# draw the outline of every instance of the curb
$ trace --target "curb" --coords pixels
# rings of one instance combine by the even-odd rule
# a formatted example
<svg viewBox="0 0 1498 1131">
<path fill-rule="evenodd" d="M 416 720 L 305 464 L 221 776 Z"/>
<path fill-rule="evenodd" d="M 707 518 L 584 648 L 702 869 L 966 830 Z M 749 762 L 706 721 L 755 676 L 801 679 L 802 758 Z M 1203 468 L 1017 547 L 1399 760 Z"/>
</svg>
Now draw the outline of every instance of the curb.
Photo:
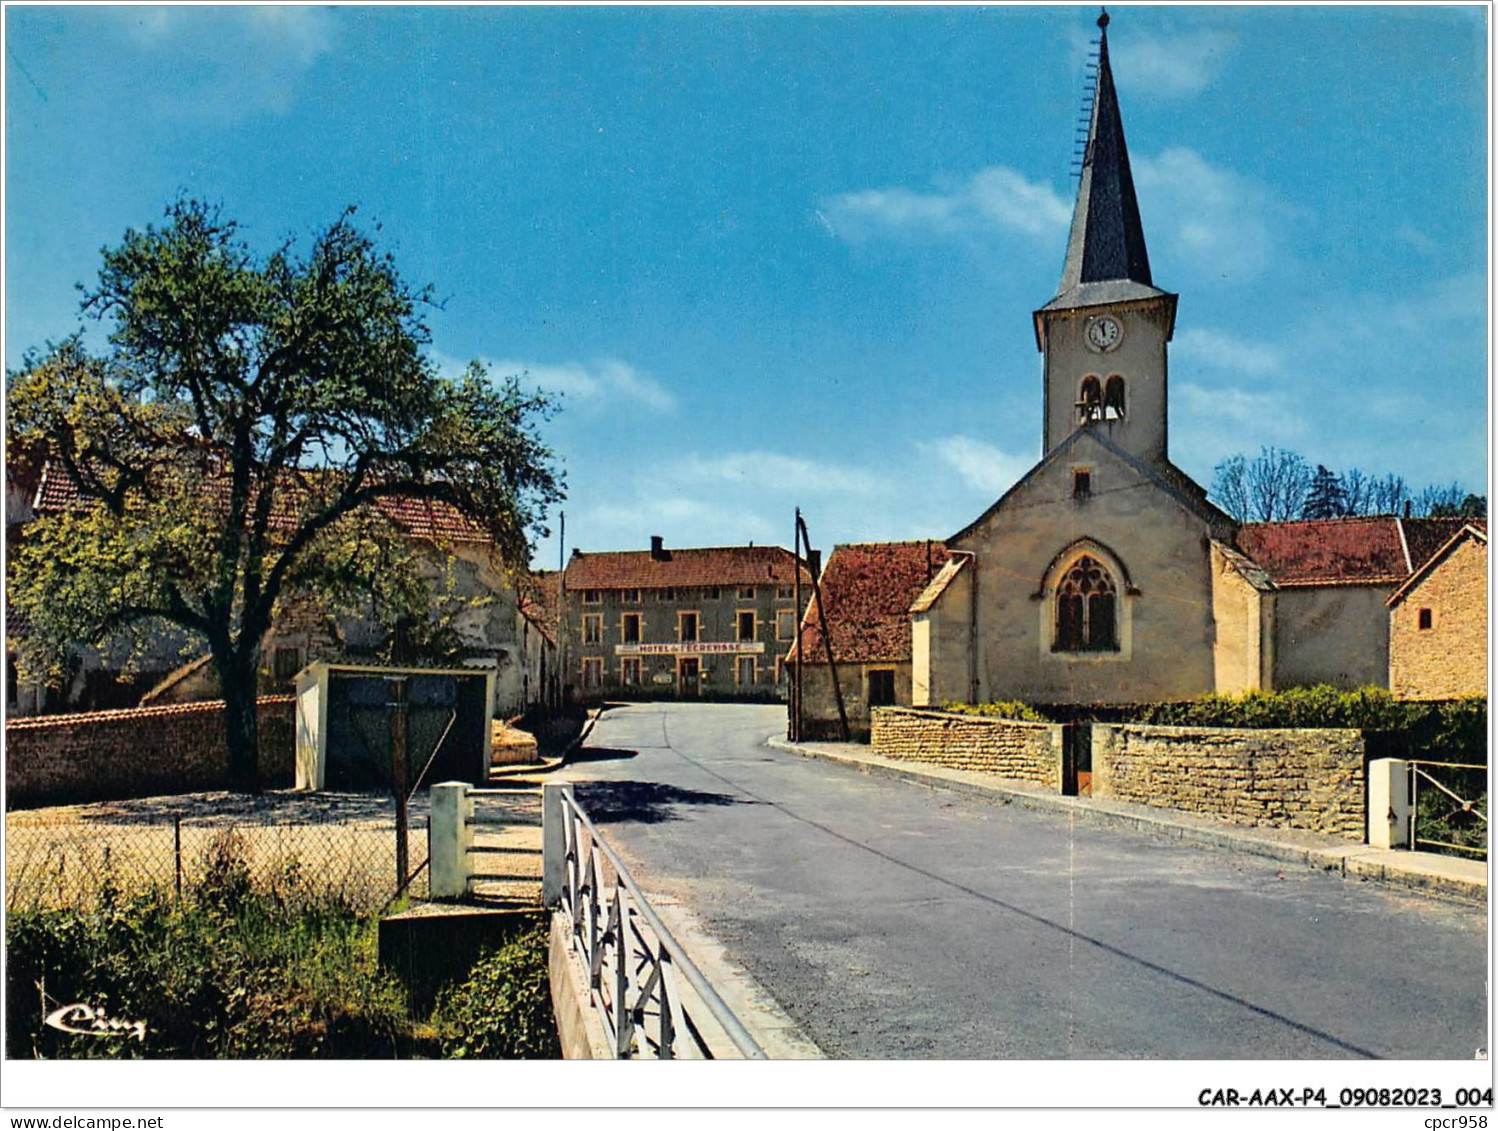
<svg viewBox="0 0 1498 1131">
<path fill-rule="evenodd" d="M 1376 882 L 1466 904 L 1487 905 L 1487 882 L 1425 873 L 1391 866 L 1370 854 L 1380 851 L 1366 845 L 1349 843 L 1346 848 L 1291 844 L 1243 830 L 1204 827 L 1167 816 L 1097 808 L 1087 800 L 1058 795 L 1046 795 L 994 783 L 969 781 L 946 776 L 933 766 L 929 769 L 892 765 L 799 746 L 772 734 L 765 742 L 769 747 L 804 757 L 821 759 L 869 773 L 983 799 L 1014 803 L 1033 810 L 1072 814 L 1097 825 L 1135 830 L 1194 844 L 1309 866 L 1314 869 L 1339 872 L 1343 877 Z"/>
</svg>

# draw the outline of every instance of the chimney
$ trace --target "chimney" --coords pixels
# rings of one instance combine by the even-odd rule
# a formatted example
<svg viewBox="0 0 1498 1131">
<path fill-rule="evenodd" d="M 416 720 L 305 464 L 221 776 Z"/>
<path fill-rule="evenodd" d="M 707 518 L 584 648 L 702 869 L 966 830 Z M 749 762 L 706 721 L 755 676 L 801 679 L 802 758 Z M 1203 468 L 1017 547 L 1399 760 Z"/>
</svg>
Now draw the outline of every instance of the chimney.
<svg viewBox="0 0 1498 1131">
<path fill-rule="evenodd" d="M 806 556 L 806 566 L 813 579 L 819 579 L 821 570 L 821 551 L 816 549 L 809 549 Z"/>
<path fill-rule="evenodd" d="M 659 535 L 653 535 L 651 538 L 651 555 L 654 560 L 660 561 L 664 561 L 668 559 L 668 554 L 664 548 L 663 537 Z"/>
<path fill-rule="evenodd" d="M 1411 500 L 1405 499 L 1403 506 L 1403 517 L 1408 520 L 1411 516 L 1412 508 L 1412 504 Z"/>
</svg>

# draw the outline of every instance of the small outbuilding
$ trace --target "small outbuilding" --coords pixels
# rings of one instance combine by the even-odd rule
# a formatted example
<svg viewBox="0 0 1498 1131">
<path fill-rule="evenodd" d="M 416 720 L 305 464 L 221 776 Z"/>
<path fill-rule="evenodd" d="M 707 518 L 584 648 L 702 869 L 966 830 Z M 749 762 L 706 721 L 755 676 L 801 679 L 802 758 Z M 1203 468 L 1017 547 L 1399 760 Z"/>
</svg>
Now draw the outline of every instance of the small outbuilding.
<svg viewBox="0 0 1498 1131">
<path fill-rule="evenodd" d="M 404 777 L 408 790 L 430 785 L 434 782 L 461 780 L 481 785 L 488 781 L 491 737 L 490 705 L 493 701 L 495 673 L 490 669 L 406 667 L 315 662 L 296 675 L 296 788 L 388 791 L 396 779 L 394 755 L 398 716 L 405 715 Z"/>
</svg>

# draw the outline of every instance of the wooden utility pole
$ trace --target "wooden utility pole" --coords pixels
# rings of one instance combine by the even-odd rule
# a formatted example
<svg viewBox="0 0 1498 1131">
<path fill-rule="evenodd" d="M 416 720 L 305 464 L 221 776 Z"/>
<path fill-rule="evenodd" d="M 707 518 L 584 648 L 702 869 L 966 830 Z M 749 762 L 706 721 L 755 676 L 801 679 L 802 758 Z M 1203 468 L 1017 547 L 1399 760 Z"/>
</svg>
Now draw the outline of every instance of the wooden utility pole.
<svg viewBox="0 0 1498 1131">
<path fill-rule="evenodd" d="M 557 696 L 556 709 L 559 715 L 565 713 L 567 706 L 566 698 L 567 660 L 567 628 L 565 572 L 566 565 L 565 548 L 565 511 L 560 511 L 559 516 L 559 529 L 558 552 L 559 556 L 557 625 L 558 659 Z"/>
<path fill-rule="evenodd" d="M 795 510 L 795 533 L 793 539 L 795 624 L 793 645 L 795 657 L 791 673 L 790 700 L 791 712 L 788 738 L 791 742 L 800 743 L 802 735 L 801 678 L 801 656 L 802 638 L 801 627 L 803 614 L 802 601 L 800 537 L 801 513 L 798 506 Z"/>
<path fill-rule="evenodd" d="M 821 633 L 834 695 L 840 722 L 842 741 L 847 742 L 852 740 L 832 646 L 824 602 L 820 589 L 818 571 L 809 571 L 813 590 L 813 600 L 817 603 Z M 808 529 L 798 510 L 798 534 L 804 541 L 808 559 L 812 556 Z"/>
</svg>

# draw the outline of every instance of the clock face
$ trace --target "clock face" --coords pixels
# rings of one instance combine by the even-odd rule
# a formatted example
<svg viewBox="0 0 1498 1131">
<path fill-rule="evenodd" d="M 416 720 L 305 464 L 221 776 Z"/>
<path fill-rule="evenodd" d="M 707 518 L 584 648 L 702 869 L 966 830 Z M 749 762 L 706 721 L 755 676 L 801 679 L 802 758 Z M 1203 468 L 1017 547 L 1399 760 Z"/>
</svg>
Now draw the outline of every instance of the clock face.
<svg viewBox="0 0 1498 1131">
<path fill-rule="evenodd" d="M 1110 350 L 1120 343 L 1123 333 L 1120 323 L 1112 317 L 1104 316 L 1092 320 L 1086 327 L 1086 339 L 1089 346 L 1098 351 Z"/>
</svg>

